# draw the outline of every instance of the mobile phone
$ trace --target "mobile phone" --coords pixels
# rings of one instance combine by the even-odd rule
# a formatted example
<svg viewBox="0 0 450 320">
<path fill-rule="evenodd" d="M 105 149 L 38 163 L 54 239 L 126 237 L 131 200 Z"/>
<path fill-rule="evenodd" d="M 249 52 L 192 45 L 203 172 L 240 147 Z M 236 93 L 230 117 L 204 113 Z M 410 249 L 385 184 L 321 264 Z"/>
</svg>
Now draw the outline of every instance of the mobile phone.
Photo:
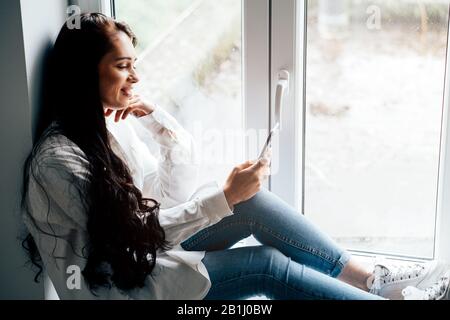
<svg viewBox="0 0 450 320">
<path fill-rule="evenodd" d="M 264 155 L 267 150 L 271 144 L 271 141 L 273 136 L 275 132 L 279 127 L 279 123 L 278 122 L 270 132 L 268 136 L 261 152 L 258 158 L 259 159 L 263 158 Z"/>
</svg>

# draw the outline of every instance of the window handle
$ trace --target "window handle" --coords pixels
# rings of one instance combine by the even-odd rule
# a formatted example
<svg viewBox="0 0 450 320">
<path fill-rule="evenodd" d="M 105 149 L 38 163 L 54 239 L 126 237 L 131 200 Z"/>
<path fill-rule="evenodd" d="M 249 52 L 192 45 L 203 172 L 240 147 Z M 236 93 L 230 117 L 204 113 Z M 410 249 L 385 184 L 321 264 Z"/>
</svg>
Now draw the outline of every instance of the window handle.
<svg viewBox="0 0 450 320">
<path fill-rule="evenodd" d="M 283 69 L 278 72 L 278 80 L 276 88 L 275 101 L 275 121 L 273 127 L 274 129 L 277 125 L 279 130 L 281 130 L 282 118 L 282 111 L 284 96 L 288 94 L 289 90 L 289 82 L 290 76 L 289 71 Z"/>
</svg>

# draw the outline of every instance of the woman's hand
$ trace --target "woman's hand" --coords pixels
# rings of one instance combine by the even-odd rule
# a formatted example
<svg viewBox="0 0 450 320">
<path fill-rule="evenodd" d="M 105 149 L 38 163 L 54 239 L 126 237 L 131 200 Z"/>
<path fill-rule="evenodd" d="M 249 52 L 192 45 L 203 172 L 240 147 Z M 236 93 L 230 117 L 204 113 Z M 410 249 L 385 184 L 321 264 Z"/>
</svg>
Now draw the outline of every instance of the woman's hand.
<svg viewBox="0 0 450 320">
<path fill-rule="evenodd" d="M 228 177 L 223 189 L 226 198 L 230 208 L 233 211 L 234 205 L 247 200 L 254 196 L 260 190 L 262 183 L 268 176 L 270 162 L 268 158 L 262 158 L 257 161 L 248 161 L 240 165 L 236 166 Z"/>
<path fill-rule="evenodd" d="M 115 112 L 115 123 L 122 119 L 125 120 L 130 113 L 134 114 L 135 116 L 140 117 L 147 115 L 153 112 L 155 108 L 149 103 L 138 95 L 134 95 L 129 99 L 129 103 L 127 108 L 119 110 L 110 109 L 108 108 L 105 109 L 105 116 L 109 116 Z"/>
</svg>

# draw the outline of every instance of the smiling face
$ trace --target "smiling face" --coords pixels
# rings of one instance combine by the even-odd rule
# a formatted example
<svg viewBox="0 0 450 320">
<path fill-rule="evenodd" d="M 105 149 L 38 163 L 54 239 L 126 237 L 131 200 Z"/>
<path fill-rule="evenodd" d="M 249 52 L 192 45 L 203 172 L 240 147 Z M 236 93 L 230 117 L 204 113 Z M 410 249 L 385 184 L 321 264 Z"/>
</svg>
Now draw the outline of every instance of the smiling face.
<svg viewBox="0 0 450 320">
<path fill-rule="evenodd" d="M 100 95 L 104 108 L 118 110 L 128 108 L 128 102 L 132 95 L 133 85 L 139 81 L 135 68 L 136 54 L 135 49 L 130 38 L 125 32 L 118 32 L 112 40 L 113 49 L 103 57 L 99 64 L 99 85 Z"/>
</svg>

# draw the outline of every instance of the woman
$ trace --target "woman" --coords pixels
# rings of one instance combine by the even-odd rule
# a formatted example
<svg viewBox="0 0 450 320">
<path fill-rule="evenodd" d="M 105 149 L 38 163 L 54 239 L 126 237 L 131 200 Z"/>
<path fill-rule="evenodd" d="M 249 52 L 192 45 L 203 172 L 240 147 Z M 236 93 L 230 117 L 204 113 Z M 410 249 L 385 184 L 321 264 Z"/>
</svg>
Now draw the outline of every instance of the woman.
<svg viewBox="0 0 450 320">
<path fill-rule="evenodd" d="M 26 246 L 35 265 L 46 270 L 61 299 L 240 299 L 262 294 L 274 299 L 377 299 L 381 297 L 368 293 L 370 285 L 379 295 L 398 295 L 401 290 L 371 285 L 395 278 L 392 272 L 368 273 L 330 239 L 293 209 L 273 194 L 260 188 L 268 166 L 268 160 L 250 161 L 235 167 L 222 188 L 212 183 L 196 189 L 197 169 L 192 160 L 194 150 L 192 138 L 171 116 L 132 93 L 133 85 L 139 81 L 134 67 L 136 38 L 128 26 L 97 13 L 81 15 L 81 29 L 69 29 L 63 25 L 52 52 L 48 84 L 50 88 L 48 117 L 43 121 L 39 137 L 25 165 L 23 195 L 24 221 L 30 233 L 26 240 Z M 262 246 L 228 249 L 252 233 Z M 425 267 L 406 271 L 414 274 L 411 281 L 421 281 L 431 268 Z M 159 150 L 159 163 L 150 151 L 155 142 Z M 72 270 L 82 269 L 80 282 L 74 281 Z"/>
</svg>

